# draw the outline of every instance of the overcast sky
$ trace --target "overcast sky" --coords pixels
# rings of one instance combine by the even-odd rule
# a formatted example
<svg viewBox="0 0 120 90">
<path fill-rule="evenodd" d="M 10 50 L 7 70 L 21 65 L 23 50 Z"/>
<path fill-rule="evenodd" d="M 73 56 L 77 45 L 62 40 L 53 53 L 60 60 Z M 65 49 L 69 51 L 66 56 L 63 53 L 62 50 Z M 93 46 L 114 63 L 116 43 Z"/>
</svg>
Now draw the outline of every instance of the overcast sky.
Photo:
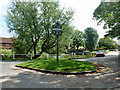
<svg viewBox="0 0 120 90">
<path fill-rule="evenodd" d="M 74 24 L 75 28 L 76 29 L 82 31 L 88 27 L 92 27 L 96 29 L 99 35 L 99 39 L 100 38 L 104 37 L 106 30 L 103 30 L 103 26 L 101 25 L 102 26 L 97 26 L 97 21 L 92 20 L 93 16 L 93 14 L 94 10 L 98 7 L 101 1 L 102 0 L 59 0 L 62 7 L 69 8 L 73 8 L 74 11 L 75 9 L 74 19 L 72 23 L 73 26 Z M 10 34 L 7 30 L 7 27 L 5 21 L 5 17 L 4 17 L 6 14 L 7 8 L 10 2 L 10 0 L 0 0 L 0 37 L 12 37 L 13 35 L 14 34 Z"/>
</svg>

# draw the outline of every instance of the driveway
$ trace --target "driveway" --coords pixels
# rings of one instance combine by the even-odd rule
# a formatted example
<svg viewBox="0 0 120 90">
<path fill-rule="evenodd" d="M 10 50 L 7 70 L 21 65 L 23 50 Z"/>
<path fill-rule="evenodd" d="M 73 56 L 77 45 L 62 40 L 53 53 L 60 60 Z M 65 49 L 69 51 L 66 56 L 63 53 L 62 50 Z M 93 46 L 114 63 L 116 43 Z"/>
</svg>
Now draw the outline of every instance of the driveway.
<svg viewBox="0 0 120 90">
<path fill-rule="evenodd" d="M 120 56 L 119 57 L 116 55 L 110 56 L 112 55 L 104 57 L 94 58 L 89 59 L 90 62 L 94 62 L 99 63 L 108 67 L 109 68 L 108 71 L 102 71 L 102 73 L 93 74 L 81 75 L 59 75 L 49 74 L 38 72 L 28 70 L 24 69 L 14 68 L 15 65 L 22 62 L 0 62 L 0 67 L 2 64 L 2 73 L 0 73 L 0 77 L 2 77 L 2 79 L 0 81 L 2 83 L 2 87 L 5 88 L 116 88 L 116 90 L 119 90 L 120 88 L 120 83 L 117 82 L 120 82 L 120 69 L 118 67 Z"/>
</svg>

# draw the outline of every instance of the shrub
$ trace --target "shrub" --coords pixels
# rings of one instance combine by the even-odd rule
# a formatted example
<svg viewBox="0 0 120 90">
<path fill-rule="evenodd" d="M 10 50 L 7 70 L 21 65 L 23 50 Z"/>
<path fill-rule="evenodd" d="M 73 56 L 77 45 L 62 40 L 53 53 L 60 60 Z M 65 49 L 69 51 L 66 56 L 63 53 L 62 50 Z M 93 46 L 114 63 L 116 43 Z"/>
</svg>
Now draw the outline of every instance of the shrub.
<svg viewBox="0 0 120 90">
<path fill-rule="evenodd" d="M 7 58 L 12 58 L 12 52 L 13 54 L 12 50 L 10 50 L 2 49 L 1 52 L 2 56 L 1 54 L 2 58 L 2 60 L 5 60 Z"/>
<path fill-rule="evenodd" d="M 36 59 L 40 60 L 43 59 L 41 60 L 46 60 L 47 58 L 47 54 L 42 54 L 41 56 Z"/>
<path fill-rule="evenodd" d="M 84 51 L 84 55 L 86 55 L 90 54 L 90 51 Z"/>
<path fill-rule="evenodd" d="M 78 54 L 79 54 L 85 50 L 79 49 L 72 49 L 67 51 L 70 53 L 73 53 L 71 52 Z"/>
</svg>

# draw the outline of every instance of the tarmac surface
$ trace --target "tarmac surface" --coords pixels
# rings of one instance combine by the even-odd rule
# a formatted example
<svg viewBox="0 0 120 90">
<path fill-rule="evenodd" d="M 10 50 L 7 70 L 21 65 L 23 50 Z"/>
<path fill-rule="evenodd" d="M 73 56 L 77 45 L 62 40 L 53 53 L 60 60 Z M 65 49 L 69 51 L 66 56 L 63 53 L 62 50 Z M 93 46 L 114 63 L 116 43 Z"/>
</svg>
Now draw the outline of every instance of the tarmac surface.
<svg viewBox="0 0 120 90">
<path fill-rule="evenodd" d="M 2 88 L 113 88 L 109 90 L 111 90 L 115 89 L 116 90 L 120 90 L 120 71 L 119 67 L 120 59 L 120 54 L 119 56 L 113 52 L 108 54 L 104 57 L 98 57 L 87 59 L 78 59 L 81 60 L 88 61 L 101 64 L 107 67 L 108 69 L 109 70 L 104 70 L 99 73 L 94 74 L 80 75 L 70 75 L 50 74 L 38 72 L 30 70 L 13 67 L 17 64 L 22 63 L 20 62 L 14 62 L 16 61 L 8 62 L 0 62 L 0 66 L 2 66 L 2 68 L 0 74 L 0 83 L 2 84 Z"/>
</svg>

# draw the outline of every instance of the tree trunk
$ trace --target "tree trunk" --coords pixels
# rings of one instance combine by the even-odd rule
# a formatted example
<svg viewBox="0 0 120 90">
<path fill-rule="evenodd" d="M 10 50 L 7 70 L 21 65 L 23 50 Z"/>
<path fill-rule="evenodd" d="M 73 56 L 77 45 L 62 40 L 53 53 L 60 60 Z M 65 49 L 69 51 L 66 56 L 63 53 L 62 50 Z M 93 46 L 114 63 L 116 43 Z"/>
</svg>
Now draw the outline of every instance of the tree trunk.
<svg viewBox="0 0 120 90">
<path fill-rule="evenodd" d="M 77 49 L 78 51 L 78 46 Z"/>
<path fill-rule="evenodd" d="M 40 55 L 48 49 L 52 48 L 56 46 L 56 43 L 54 46 L 54 44 L 56 40 L 51 44 L 49 46 L 49 43 L 46 47 L 45 44 L 47 42 L 47 38 L 42 45 L 41 52 L 40 51 L 39 55 L 34 55 L 33 59 L 34 58 L 35 59 L 39 57 L 40 56 L 42 56 Z M 37 44 L 36 45 L 37 47 Z"/>
<path fill-rule="evenodd" d="M 25 53 L 28 54 L 28 51 L 29 53 L 32 48 L 34 44 L 32 44 L 32 46 L 28 49 L 29 50 Z"/>
</svg>

